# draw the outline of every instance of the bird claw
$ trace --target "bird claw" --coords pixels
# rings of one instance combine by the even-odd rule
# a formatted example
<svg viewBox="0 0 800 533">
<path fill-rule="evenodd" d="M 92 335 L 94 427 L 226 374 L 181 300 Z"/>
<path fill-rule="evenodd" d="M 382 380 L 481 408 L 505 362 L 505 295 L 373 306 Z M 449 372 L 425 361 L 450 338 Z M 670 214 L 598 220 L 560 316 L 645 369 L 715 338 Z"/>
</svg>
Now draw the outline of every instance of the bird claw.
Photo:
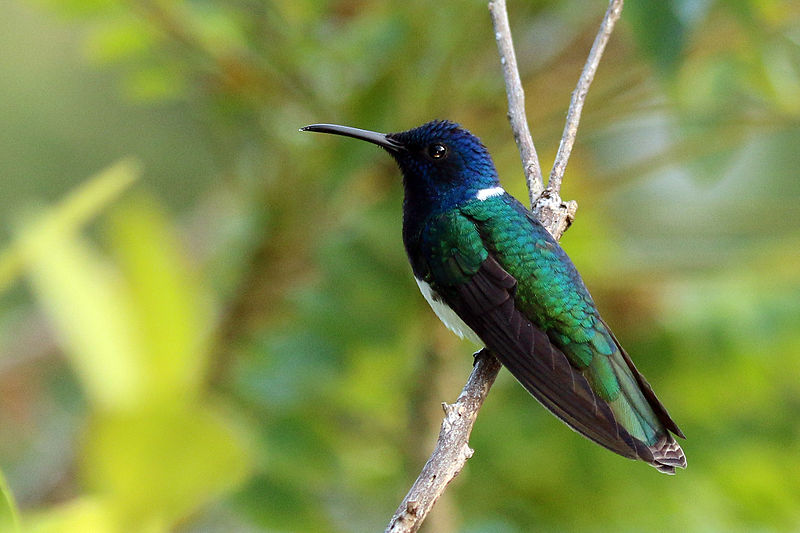
<svg viewBox="0 0 800 533">
<path fill-rule="evenodd" d="M 474 368 L 477 364 L 480 358 L 484 356 L 491 355 L 487 348 L 483 348 L 473 353 L 473 366 Z"/>
</svg>

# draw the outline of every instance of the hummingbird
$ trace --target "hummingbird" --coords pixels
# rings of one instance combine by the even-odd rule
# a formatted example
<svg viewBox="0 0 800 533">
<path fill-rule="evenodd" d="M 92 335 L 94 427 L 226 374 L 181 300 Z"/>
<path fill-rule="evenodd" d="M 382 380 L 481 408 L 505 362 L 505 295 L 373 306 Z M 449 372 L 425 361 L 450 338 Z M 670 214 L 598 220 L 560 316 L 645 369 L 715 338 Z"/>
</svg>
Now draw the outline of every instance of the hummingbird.
<svg viewBox="0 0 800 533">
<path fill-rule="evenodd" d="M 685 454 L 672 435 L 684 436 L 600 314 L 577 269 L 559 244 L 529 210 L 502 188 L 491 156 L 479 138 L 452 121 L 436 120 L 403 132 L 387 134 L 334 124 L 312 124 L 300 130 L 353 137 L 380 146 L 393 157 L 402 173 L 404 190 L 402 238 L 419 290 L 442 322 L 457 335 L 485 346 L 543 406 L 577 432 L 621 456 L 645 461 L 663 473 L 674 474 L 676 467 L 686 468 Z"/>
</svg>

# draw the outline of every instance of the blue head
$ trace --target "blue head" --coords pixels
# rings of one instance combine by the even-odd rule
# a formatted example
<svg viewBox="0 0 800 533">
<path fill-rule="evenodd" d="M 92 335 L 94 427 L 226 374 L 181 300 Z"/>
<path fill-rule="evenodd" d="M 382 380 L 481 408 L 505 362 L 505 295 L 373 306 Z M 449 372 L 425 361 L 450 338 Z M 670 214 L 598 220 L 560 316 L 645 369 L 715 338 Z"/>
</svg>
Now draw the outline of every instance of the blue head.
<svg viewBox="0 0 800 533">
<path fill-rule="evenodd" d="M 374 143 L 386 149 L 396 160 L 403 174 L 406 199 L 406 207 L 422 213 L 442 212 L 475 198 L 479 190 L 499 186 L 497 174 L 489 152 L 477 137 L 455 123 L 448 121 L 433 121 L 410 130 L 397 133 L 384 134 L 342 126 L 323 124 L 307 126 L 303 130 L 330 133 L 348 136 Z"/>
</svg>

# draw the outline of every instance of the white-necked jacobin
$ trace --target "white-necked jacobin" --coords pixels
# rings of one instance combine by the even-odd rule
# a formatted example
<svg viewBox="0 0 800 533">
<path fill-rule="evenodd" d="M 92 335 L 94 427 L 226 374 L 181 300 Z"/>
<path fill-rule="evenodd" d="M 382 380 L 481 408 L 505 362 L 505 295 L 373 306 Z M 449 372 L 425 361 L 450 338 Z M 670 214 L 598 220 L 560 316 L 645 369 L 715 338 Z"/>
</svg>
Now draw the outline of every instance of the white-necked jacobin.
<svg viewBox="0 0 800 533">
<path fill-rule="evenodd" d="M 486 346 L 535 398 L 570 427 L 599 444 L 623 456 L 646 461 L 662 472 L 673 474 L 676 467 L 686 468 L 685 454 L 671 433 L 685 437 L 600 315 L 575 266 L 554 238 L 520 202 L 502 189 L 490 153 L 476 136 L 451 121 L 433 121 L 408 131 L 386 134 L 332 124 L 313 124 L 301 130 L 342 135 L 364 140 L 384 148 L 397 162 L 402 172 L 405 195 L 403 207 L 403 241 L 419 288 L 439 318 L 455 333 Z"/>
</svg>

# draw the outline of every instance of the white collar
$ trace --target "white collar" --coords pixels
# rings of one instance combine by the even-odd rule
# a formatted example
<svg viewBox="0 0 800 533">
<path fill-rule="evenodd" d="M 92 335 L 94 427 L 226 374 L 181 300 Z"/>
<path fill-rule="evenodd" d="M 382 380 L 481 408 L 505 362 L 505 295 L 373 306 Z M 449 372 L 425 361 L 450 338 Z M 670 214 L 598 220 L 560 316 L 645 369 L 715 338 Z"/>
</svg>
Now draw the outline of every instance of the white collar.
<svg viewBox="0 0 800 533">
<path fill-rule="evenodd" d="M 495 187 L 487 188 L 477 191 L 476 195 L 476 199 L 480 201 L 484 201 L 491 197 L 504 195 L 505 191 L 500 185 Z"/>
</svg>

